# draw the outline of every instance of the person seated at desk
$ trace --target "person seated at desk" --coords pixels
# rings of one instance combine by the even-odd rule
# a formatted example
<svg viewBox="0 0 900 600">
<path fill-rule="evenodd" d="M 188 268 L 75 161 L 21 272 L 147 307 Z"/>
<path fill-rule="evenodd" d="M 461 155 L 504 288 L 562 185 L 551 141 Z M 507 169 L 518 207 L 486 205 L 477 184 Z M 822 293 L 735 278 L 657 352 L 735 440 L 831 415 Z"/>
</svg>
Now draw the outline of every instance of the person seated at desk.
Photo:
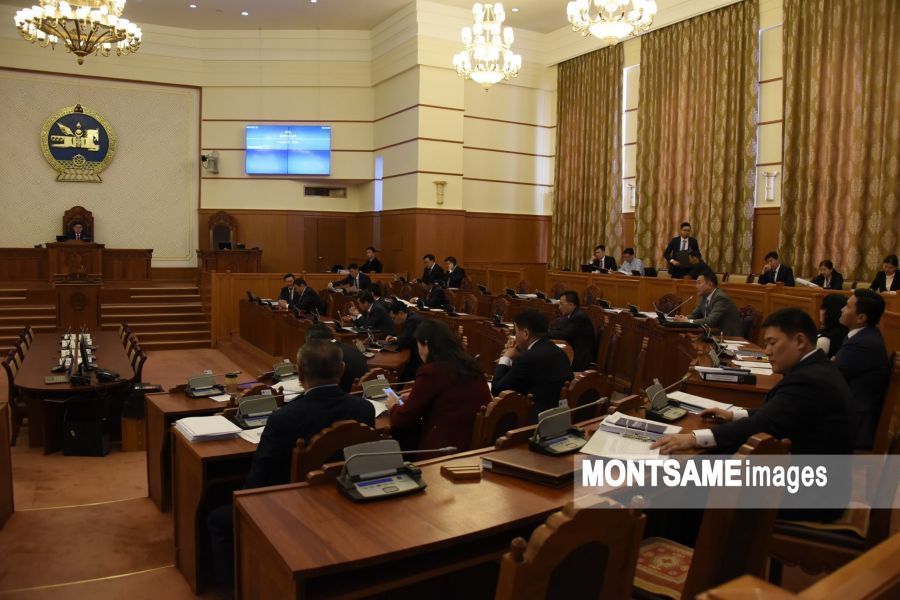
<svg viewBox="0 0 900 600">
<path fill-rule="evenodd" d="M 417 330 L 424 320 L 422 316 L 412 311 L 403 303 L 399 301 L 394 301 L 389 310 L 391 319 L 395 326 L 403 328 L 399 336 L 388 336 L 385 340 L 389 343 L 396 343 L 398 350 L 410 350 L 410 358 L 399 377 L 401 381 L 409 381 L 415 378 L 416 373 L 422 362 L 418 349 L 415 336 Z"/>
<path fill-rule="evenodd" d="M 728 295 L 718 287 L 718 279 L 714 272 L 708 271 L 698 276 L 696 283 L 696 288 L 700 301 L 692 313 L 687 317 L 680 315 L 675 317 L 675 321 L 687 321 L 697 324 L 720 329 L 725 336 L 743 337 L 742 322 L 738 308 Z"/>
<path fill-rule="evenodd" d="M 578 292 L 567 290 L 560 295 L 558 307 L 561 315 L 549 329 L 548 336 L 552 339 L 563 339 L 572 347 L 574 354 L 571 367 L 574 372 L 586 371 L 595 360 L 596 343 L 593 324 L 588 316 L 580 307 Z"/>
<path fill-rule="evenodd" d="M 444 270 L 436 263 L 435 258 L 433 254 L 427 254 L 423 256 L 424 268 L 422 276 L 418 282 L 429 285 L 435 282 L 444 280 L 446 277 Z"/>
<path fill-rule="evenodd" d="M 615 271 L 617 267 L 615 259 L 611 256 L 607 256 L 605 252 L 605 246 L 601 244 L 595 247 L 594 252 L 594 258 L 590 264 L 593 266 L 595 270 L 606 271 Z"/>
<path fill-rule="evenodd" d="M 375 302 L 382 305 L 385 309 L 389 309 L 391 305 L 392 301 L 382 295 L 382 288 L 380 284 L 376 283 L 372 283 L 367 289 L 372 294 L 375 299 Z"/>
<path fill-rule="evenodd" d="M 791 268 L 785 265 L 781 264 L 778 253 L 774 251 L 771 251 L 765 255 L 765 264 L 762 273 L 759 278 L 758 283 L 762 285 L 773 284 L 781 282 L 788 287 L 795 287 L 795 280 L 793 272 Z"/>
<path fill-rule="evenodd" d="M 687 222 L 682 222 L 680 228 L 680 234 L 671 240 L 664 251 L 663 257 L 665 261 L 669 266 L 668 271 L 671 278 L 681 278 L 690 273 L 690 267 L 687 261 L 689 252 L 694 250 L 699 252 L 699 245 L 696 239 L 691 236 L 692 229 L 691 224 Z"/>
<path fill-rule="evenodd" d="M 351 263 L 348 267 L 348 275 L 344 278 L 340 280 L 332 282 L 332 287 L 343 287 L 350 291 L 356 291 L 367 290 L 371 284 L 371 280 L 369 276 L 360 272 L 359 266 L 355 263 Z"/>
<path fill-rule="evenodd" d="M 300 311 L 309 314 L 315 314 L 317 317 L 324 308 L 320 297 L 316 291 L 307 285 L 306 281 L 301 278 L 294 281 L 294 286 L 293 302 L 291 306 L 295 307 Z"/>
<path fill-rule="evenodd" d="M 377 251 L 372 245 L 365 250 L 367 261 L 360 267 L 360 271 L 367 274 L 370 273 L 382 273 L 383 267 L 379 259 L 375 256 Z"/>
<path fill-rule="evenodd" d="M 423 450 L 454 446 L 461 452 L 470 448 L 475 417 L 480 408 L 490 403 L 492 399 L 484 374 L 476 360 L 464 350 L 447 325 L 434 319 L 426 319 L 415 329 L 415 340 L 424 364 L 418 369 L 411 392 L 401 403 L 396 399 L 388 399 L 392 432 L 396 430 L 399 438 L 417 438 L 415 449 Z"/>
<path fill-rule="evenodd" d="M 842 311 L 847 302 L 847 298 L 840 294 L 829 294 L 823 298 L 820 310 L 820 320 L 822 327 L 818 332 L 816 344 L 830 359 L 840 350 L 849 329 L 840 322 Z"/>
<path fill-rule="evenodd" d="M 444 259 L 447 266 L 446 279 L 444 283 L 446 288 L 450 288 L 459 289 L 466 276 L 465 270 L 459 266 L 456 258 L 451 255 Z"/>
<path fill-rule="evenodd" d="M 635 250 L 629 247 L 624 249 L 622 256 L 622 263 L 619 269 L 620 272 L 631 275 L 635 272 L 642 276 L 645 274 L 644 267 L 642 261 L 635 256 Z"/>
<path fill-rule="evenodd" d="M 357 299 L 358 310 L 356 306 L 351 305 L 349 310 L 350 314 L 343 317 L 344 320 L 351 321 L 356 328 L 361 329 L 369 329 L 373 331 L 390 334 L 393 330 L 393 324 L 386 310 L 382 304 L 376 303 L 373 294 L 368 291 L 363 291 Z"/>
<path fill-rule="evenodd" d="M 882 271 L 876 275 L 870 286 L 871 289 L 877 292 L 892 292 L 900 291 L 900 278 L 897 277 L 898 261 L 897 255 L 892 254 L 885 257 L 882 267 Z"/>
<path fill-rule="evenodd" d="M 338 386 L 344 370 L 343 358 L 340 346 L 329 341 L 314 339 L 306 342 L 298 351 L 297 361 L 299 377 L 305 388 L 305 394 L 272 413 L 268 420 L 254 455 L 244 487 L 248 489 L 289 483 L 292 453 L 299 437 L 307 441 L 323 429 L 340 420 L 354 420 L 375 427 L 375 413 L 371 403 L 360 397 L 348 395 Z M 233 532 L 233 504 L 227 504 L 211 511 L 207 519 L 216 578 L 221 585 L 231 587 L 234 579 L 233 560 L 234 545 Z"/>
<path fill-rule="evenodd" d="M 421 298 L 426 308 L 440 308 L 449 303 L 448 301 L 441 282 L 436 280 L 428 289 L 425 296 Z M 420 299 L 416 297 L 411 298 L 411 302 L 415 303 Z"/>
<path fill-rule="evenodd" d="M 559 406 L 560 389 L 574 377 L 567 355 L 548 336 L 548 320 L 546 316 L 532 308 L 519 313 L 514 319 L 515 334 L 507 343 L 495 371 L 490 391 L 495 397 L 502 391 L 509 389 L 525 394 L 532 394 L 534 401 L 532 420 L 536 421 L 537 414 L 545 410 Z"/>
<path fill-rule="evenodd" d="M 833 360 L 851 389 L 858 424 L 856 448 L 869 450 L 872 446 L 889 380 L 890 368 L 886 346 L 881 332 L 877 326 L 885 310 L 885 301 L 878 293 L 868 289 L 857 289 L 842 309 L 840 323 L 849 329 L 847 336 Z"/>
<path fill-rule="evenodd" d="M 294 286 L 295 276 L 291 273 L 286 273 L 283 277 L 284 286 L 280 290 L 278 303 L 280 308 L 286 308 L 292 306 L 295 291 Z"/>
<path fill-rule="evenodd" d="M 360 378 L 368 371 L 367 359 L 354 344 L 347 343 L 336 338 L 334 332 L 326 324 L 318 323 L 311 326 L 306 335 L 306 341 L 317 340 L 322 340 L 336 344 L 341 349 L 344 368 L 339 384 L 345 392 L 350 393 L 356 380 Z"/>
<path fill-rule="evenodd" d="M 841 273 L 835 270 L 832 260 L 825 259 L 818 264 L 819 274 L 811 280 L 811 283 L 825 289 L 842 290 L 844 281 Z"/>
<path fill-rule="evenodd" d="M 702 274 L 708 271 L 712 271 L 708 264 L 702 259 L 702 253 L 698 250 L 692 250 L 689 254 L 689 258 L 690 270 L 688 274 L 689 277 L 695 280 Z"/>
<path fill-rule="evenodd" d="M 84 232 L 84 227 L 82 223 L 75 223 L 72 228 L 72 229 L 68 234 L 68 239 L 73 240 L 78 240 L 87 242 L 90 241 L 90 237 Z"/>
</svg>

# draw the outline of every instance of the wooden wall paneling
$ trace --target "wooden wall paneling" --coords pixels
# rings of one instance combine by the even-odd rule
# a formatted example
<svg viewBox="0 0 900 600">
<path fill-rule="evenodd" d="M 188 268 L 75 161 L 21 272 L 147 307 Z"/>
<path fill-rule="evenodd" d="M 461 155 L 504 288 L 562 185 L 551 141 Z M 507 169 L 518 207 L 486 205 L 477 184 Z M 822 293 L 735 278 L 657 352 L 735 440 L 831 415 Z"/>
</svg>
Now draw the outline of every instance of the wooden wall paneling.
<svg viewBox="0 0 900 600">
<path fill-rule="evenodd" d="M 757 273 L 761 272 L 764 261 L 764 256 L 770 251 L 779 249 L 780 223 L 780 207 L 757 207 L 754 212 L 753 237 L 753 246 L 751 267 L 753 272 Z"/>
<path fill-rule="evenodd" d="M 437 262 L 443 266 L 444 259 L 449 256 L 455 256 L 464 268 L 468 258 L 465 253 L 465 236 L 466 212 L 454 210 L 430 210 L 416 209 L 415 214 L 415 256 L 417 260 L 415 262 L 418 272 L 422 271 L 422 256 L 428 253 L 433 254 Z"/>
<path fill-rule="evenodd" d="M 104 281 L 147 281 L 151 279 L 151 271 L 152 249 L 107 249 L 103 249 L 102 262 L 102 272 Z"/>
<path fill-rule="evenodd" d="M 889 353 L 900 351 L 900 312 L 885 311 L 878 325 L 882 332 L 885 339 L 885 343 Z"/>
<path fill-rule="evenodd" d="M 199 268 L 193 267 L 165 268 L 167 267 L 157 268 L 151 267 L 151 279 L 155 281 L 175 281 L 187 284 L 197 284 L 199 280 Z"/>
<path fill-rule="evenodd" d="M 347 263 L 354 261 L 360 263 L 365 260 L 365 249 L 369 246 L 374 246 L 379 252 L 379 259 L 382 263 L 385 272 L 395 272 L 395 266 L 386 262 L 387 257 L 383 251 L 381 237 L 381 219 L 379 213 L 369 212 L 371 213 L 361 213 L 352 218 L 348 219 L 348 224 L 346 232 L 346 243 L 345 254 Z"/>
<path fill-rule="evenodd" d="M 10 282 L 17 281 L 41 281 L 45 282 L 49 280 L 48 263 L 48 252 L 46 248 L 1 248 L 0 253 L 0 281 Z"/>
<path fill-rule="evenodd" d="M 416 233 L 415 231 L 416 223 L 414 215 L 408 211 L 390 211 L 382 214 L 380 220 L 381 249 L 382 261 L 386 268 L 398 272 L 408 271 L 410 278 L 416 277 L 421 274 L 423 269 L 421 257 L 415 246 Z"/>
</svg>

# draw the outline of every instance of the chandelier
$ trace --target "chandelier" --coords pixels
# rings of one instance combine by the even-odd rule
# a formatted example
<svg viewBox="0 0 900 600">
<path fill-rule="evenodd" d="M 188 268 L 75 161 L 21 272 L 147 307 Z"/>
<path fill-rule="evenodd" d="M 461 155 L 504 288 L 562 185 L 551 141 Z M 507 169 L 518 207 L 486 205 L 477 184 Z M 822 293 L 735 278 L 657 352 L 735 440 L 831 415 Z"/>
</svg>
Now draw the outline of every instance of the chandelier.
<svg viewBox="0 0 900 600">
<path fill-rule="evenodd" d="M 503 28 L 501 38 L 501 26 L 506 17 L 501 3 L 488 4 L 474 3 L 472 10 L 474 21 L 473 27 L 462 28 L 462 39 L 465 49 L 454 55 L 453 62 L 459 76 L 476 81 L 486 90 L 495 83 L 517 76 L 522 64 L 521 56 L 512 52 L 511 47 L 514 40 L 513 30 L 509 27 Z"/>
<path fill-rule="evenodd" d="M 92 54 L 109 55 L 114 51 L 117 56 L 135 52 L 140 48 L 142 34 L 140 28 L 126 19 L 120 18 L 127 0 L 40 0 L 41 4 L 19 10 L 14 18 L 17 29 L 26 40 L 42 47 L 53 46 L 62 41 L 68 51 L 76 55 L 79 64 L 83 64 L 85 56 Z"/>
<path fill-rule="evenodd" d="M 589 33 L 602 40 L 614 44 L 630 35 L 648 30 L 657 11 L 657 3 L 653 0 L 576 0 L 568 2 L 567 9 L 568 19 L 574 30 L 585 36 Z"/>
</svg>

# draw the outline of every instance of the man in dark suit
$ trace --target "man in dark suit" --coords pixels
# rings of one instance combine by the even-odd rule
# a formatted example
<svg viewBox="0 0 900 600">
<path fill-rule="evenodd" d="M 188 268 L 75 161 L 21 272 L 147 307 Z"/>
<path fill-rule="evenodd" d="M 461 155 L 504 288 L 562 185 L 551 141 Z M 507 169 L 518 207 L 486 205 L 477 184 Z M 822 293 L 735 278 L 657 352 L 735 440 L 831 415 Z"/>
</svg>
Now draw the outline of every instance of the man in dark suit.
<svg viewBox="0 0 900 600">
<path fill-rule="evenodd" d="M 84 231 L 84 227 L 82 223 L 75 223 L 72 227 L 72 229 L 67 235 L 70 240 L 90 241 L 89 235 Z"/>
<path fill-rule="evenodd" d="M 355 327 L 363 329 L 370 329 L 374 331 L 389 334 L 393 332 L 393 323 L 388 315 L 387 311 L 381 303 L 376 303 L 373 294 L 368 291 L 363 291 L 357 299 L 358 308 L 351 306 L 350 311 L 350 315 L 343 318 L 347 319 L 351 319 Z"/>
<path fill-rule="evenodd" d="M 871 449 L 890 377 L 890 365 L 883 336 L 877 325 L 885 311 L 885 301 L 878 293 L 868 289 L 856 289 L 841 312 L 840 323 L 849 329 L 847 336 L 833 360 L 851 388 L 858 425 L 856 447 L 862 449 Z"/>
<path fill-rule="evenodd" d="M 689 321 L 693 323 L 720 329 L 727 336 L 734 336 L 741 337 L 743 332 L 740 313 L 737 307 L 727 294 L 718 287 L 718 278 L 713 272 L 708 271 L 698 276 L 696 283 L 696 288 L 700 301 L 688 318 L 680 315 L 674 318 L 679 321 Z"/>
<path fill-rule="evenodd" d="M 842 274 L 835 270 L 831 260 L 826 259 L 820 262 L 818 266 L 820 274 L 811 280 L 812 283 L 824 289 L 843 290 L 843 278 Z"/>
<path fill-rule="evenodd" d="M 292 452 L 299 438 L 309 440 L 323 429 L 337 421 L 351 419 L 374 427 L 375 417 L 373 406 L 364 399 L 348 395 L 338 385 L 344 369 L 341 350 L 336 344 L 323 340 L 310 340 L 299 349 L 297 359 L 299 376 L 306 390 L 304 395 L 295 399 L 273 413 L 269 418 L 254 455 L 245 485 L 247 489 L 289 483 Z M 207 519 L 212 543 L 213 562 L 219 583 L 231 587 L 233 579 L 233 506 L 229 504 L 211 511 Z"/>
<path fill-rule="evenodd" d="M 689 258 L 690 269 L 688 276 L 695 280 L 697 279 L 699 275 L 712 270 L 709 266 L 702 258 L 702 253 L 698 250 L 690 251 Z"/>
<path fill-rule="evenodd" d="M 565 340 L 573 349 L 572 371 L 578 372 L 587 370 L 590 364 L 595 361 L 596 344 L 593 324 L 587 314 L 580 309 L 579 295 L 575 291 L 567 290 L 560 295 L 559 302 L 559 310 L 561 315 L 549 329 L 548 338 Z"/>
<path fill-rule="evenodd" d="M 614 257 L 606 255 L 605 250 L 605 246 L 601 244 L 595 247 L 594 254 L 594 258 L 591 264 L 596 270 L 600 270 L 613 271 L 617 270 L 617 265 Z"/>
<path fill-rule="evenodd" d="M 365 263 L 360 267 L 360 271 L 367 274 L 370 273 L 381 273 L 383 268 L 381 263 L 375 255 L 377 251 L 373 246 L 371 246 L 365 249 L 367 259 Z"/>
<path fill-rule="evenodd" d="M 310 327 L 306 335 L 306 341 L 322 340 L 336 344 L 341 349 L 344 368 L 339 384 L 342 390 L 348 393 L 352 391 L 354 381 L 363 376 L 368 370 L 367 360 L 354 344 L 347 343 L 335 338 L 334 332 L 325 324 L 317 323 Z"/>
<path fill-rule="evenodd" d="M 689 252 L 694 251 L 700 251 L 698 242 L 695 238 L 691 237 L 692 228 L 689 222 L 682 222 L 680 228 L 680 235 L 671 240 L 664 251 L 663 257 L 667 264 L 669 273 L 672 278 L 681 278 L 689 274 L 691 268 L 688 259 Z"/>
<path fill-rule="evenodd" d="M 784 376 L 769 392 L 761 408 L 724 410 L 717 408 L 705 410 L 702 414 L 718 417 L 726 423 L 688 433 L 665 436 L 650 446 L 666 453 L 698 447 L 717 447 L 728 453 L 735 450 L 754 434 L 764 432 L 778 439 L 790 439 L 793 454 L 851 454 L 854 446 L 855 420 L 850 389 L 838 370 L 816 346 L 816 327 L 811 317 L 798 308 L 785 308 L 772 313 L 762 325 L 765 351 L 774 372 Z"/>
<path fill-rule="evenodd" d="M 355 263 L 351 263 L 348 267 L 349 274 L 345 278 L 331 283 L 335 287 L 344 287 L 354 291 L 367 290 L 371 284 L 371 280 L 369 276 L 360 272 L 359 266 Z"/>
<path fill-rule="evenodd" d="M 788 287 L 795 287 L 795 280 L 793 272 L 791 268 L 785 265 L 781 264 L 778 253 L 773 251 L 766 254 L 763 272 L 760 276 L 758 282 L 760 284 L 773 284 L 781 282 Z"/>
<path fill-rule="evenodd" d="M 537 414 L 545 410 L 559 406 L 560 389 L 574 377 L 567 355 L 548 337 L 548 318 L 536 310 L 530 309 L 522 312 L 514 318 L 515 330 L 515 338 L 507 343 L 494 374 L 491 389 L 492 395 L 497 396 L 501 392 L 508 389 L 533 396 L 534 402 L 532 419 L 536 422 Z"/>
<path fill-rule="evenodd" d="M 882 271 L 877 273 L 871 284 L 871 289 L 877 292 L 894 291 L 900 291 L 900 277 L 897 276 L 898 264 L 898 257 L 894 253 L 885 257 L 882 267 Z"/>
<path fill-rule="evenodd" d="M 423 256 L 424 266 L 423 274 L 420 280 L 421 283 L 428 285 L 436 281 L 443 281 L 446 277 L 444 271 L 440 266 L 436 264 L 434 254 L 427 254 Z"/>
<path fill-rule="evenodd" d="M 403 328 L 400 336 L 388 336 L 386 341 L 396 344 L 399 350 L 410 350 L 410 358 L 400 376 L 400 381 L 410 381 L 415 379 L 416 372 L 422 363 L 418 350 L 418 345 L 415 338 L 415 333 L 418 327 L 423 321 L 423 316 L 411 311 L 402 302 L 396 301 L 391 304 L 390 315 L 394 325 Z"/>
<path fill-rule="evenodd" d="M 324 309 L 320 298 L 317 292 L 308 286 L 303 278 L 294 280 L 294 294 L 292 306 L 305 313 L 318 315 Z"/>
<path fill-rule="evenodd" d="M 466 276 L 464 269 L 459 267 L 457 259 L 452 256 L 450 256 L 444 259 L 447 266 L 445 285 L 445 287 L 456 289 L 460 287 Z"/>
<path fill-rule="evenodd" d="M 429 288 L 426 294 L 422 299 L 426 307 L 431 308 L 440 308 L 449 303 L 443 288 L 442 282 L 436 280 Z"/>
<path fill-rule="evenodd" d="M 288 273 L 283 276 L 283 281 L 284 285 L 281 289 L 279 295 L 279 304 L 284 308 L 292 306 L 295 292 L 294 285 L 295 278 L 292 273 Z"/>
</svg>

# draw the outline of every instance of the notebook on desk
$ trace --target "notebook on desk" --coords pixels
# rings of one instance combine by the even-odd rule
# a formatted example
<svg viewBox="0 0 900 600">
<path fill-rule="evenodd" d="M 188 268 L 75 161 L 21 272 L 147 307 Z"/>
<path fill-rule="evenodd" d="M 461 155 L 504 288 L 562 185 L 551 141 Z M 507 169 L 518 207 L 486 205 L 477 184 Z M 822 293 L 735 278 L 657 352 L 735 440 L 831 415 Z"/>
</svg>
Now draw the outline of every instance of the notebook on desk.
<svg viewBox="0 0 900 600">
<path fill-rule="evenodd" d="M 556 487 L 563 485 L 573 480 L 576 469 L 575 455 L 561 456 L 555 457 L 531 451 L 526 446 L 522 446 L 490 453 L 482 456 L 482 465 L 484 469 L 496 473 L 520 478 L 544 485 Z"/>
</svg>

